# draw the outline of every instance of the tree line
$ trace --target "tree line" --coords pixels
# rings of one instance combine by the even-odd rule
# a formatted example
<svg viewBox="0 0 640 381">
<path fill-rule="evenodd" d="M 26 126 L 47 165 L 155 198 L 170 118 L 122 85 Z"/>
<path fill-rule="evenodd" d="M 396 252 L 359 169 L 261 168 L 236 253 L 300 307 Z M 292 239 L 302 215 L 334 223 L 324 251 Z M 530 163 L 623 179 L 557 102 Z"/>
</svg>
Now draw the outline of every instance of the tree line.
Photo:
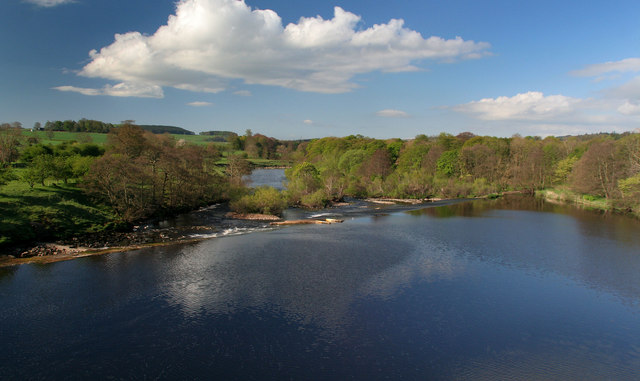
<svg viewBox="0 0 640 381">
<path fill-rule="evenodd" d="M 76 178 L 87 193 L 110 206 L 119 219 L 130 222 L 155 215 L 190 209 L 219 200 L 231 200 L 233 207 L 242 212 L 281 212 L 286 204 L 318 208 L 345 197 L 448 198 L 490 195 L 512 190 L 532 193 L 537 190 L 554 187 L 608 200 L 618 208 L 635 211 L 640 210 L 640 133 L 586 135 L 573 137 L 504 137 L 477 136 L 468 132 L 455 135 L 444 133 L 434 136 L 419 135 L 409 140 L 394 139 L 380 140 L 362 136 L 328 137 L 306 141 L 282 141 L 247 130 L 244 136 L 228 135 L 231 148 L 221 165 L 222 154 L 214 143 L 205 146 L 190 144 L 167 135 L 156 135 L 128 122 L 111 128 L 105 147 L 90 143 L 69 142 L 53 146 L 22 138 L 20 125 L 0 124 L 0 185 L 18 177 L 32 187 L 51 179 L 63 181 Z M 279 196 L 271 190 L 250 191 L 243 187 L 242 176 L 251 171 L 246 157 L 288 160 L 291 164 L 287 172 L 288 190 Z"/>
<path fill-rule="evenodd" d="M 514 136 L 509 138 L 479 136 L 466 132 L 455 136 L 445 133 L 430 137 L 422 135 L 407 141 L 398 139 L 380 140 L 355 135 L 342 138 L 328 137 L 301 144 L 293 154 L 294 164 L 286 173 L 289 180 L 289 200 L 295 204 L 318 207 L 332 200 L 341 200 L 344 196 L 367 197 L 419 198 L 442 197 L 453 198 L 485 195 L 513 190 L 529 193 L 551 187 L 563 187 L 578 193 L 608 199 L 618 208 L 637 211 L 640 203 L 640 133 L 586 135 L 576 137 L 548 138 Z"/>
<path fill-rule="evenodd" d="M 77 121 L 72 120 L 58 121 L 47 121 L 42 127 L 39 122 L 34 125 L 34 129 L 38 130 L 41 129 L 45 131 L 55 131 L 78 132 L 101 133 L 108 133 L 114 126 L 113 124 L 95 120 L 89 120 L 84 118 Z"/>
</svg>

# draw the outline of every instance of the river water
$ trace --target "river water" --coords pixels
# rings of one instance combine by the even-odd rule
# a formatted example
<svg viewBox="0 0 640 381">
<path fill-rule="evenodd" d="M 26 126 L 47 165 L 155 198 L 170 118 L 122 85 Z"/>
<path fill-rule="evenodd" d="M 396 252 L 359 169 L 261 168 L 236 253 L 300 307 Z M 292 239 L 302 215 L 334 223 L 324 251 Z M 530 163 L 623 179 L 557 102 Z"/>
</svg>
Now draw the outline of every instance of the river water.
<svg viewBox="0 0 640 381">
<path fill-rule="evenodd" d="M 254 225 L 243 234 L 214 238 L 191 244 L 167 246 L 85 258 L 44 265 L 26 265 L 0 269 L 0 373 L 2 379 L 279 379 L 474 379 L 640 379 L 640 224 L 634 219 L 559 206 L 520 196 L 501 199 L 442 203 L 419 208 L 373 206 L 362 203 L 318 212 L 289 211 L 289 215 L 304 219 L 316 213 L 344 217 L 344 224 L 291 226 L 277 229 Z"/>
</svg>

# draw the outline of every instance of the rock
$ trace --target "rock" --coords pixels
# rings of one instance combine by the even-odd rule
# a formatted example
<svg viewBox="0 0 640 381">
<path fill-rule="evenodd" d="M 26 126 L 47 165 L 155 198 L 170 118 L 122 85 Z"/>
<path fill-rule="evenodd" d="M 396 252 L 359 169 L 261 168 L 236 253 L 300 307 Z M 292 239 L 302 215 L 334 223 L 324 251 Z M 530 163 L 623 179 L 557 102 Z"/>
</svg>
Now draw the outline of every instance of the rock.
<svg viewBox="0 0 640 381">
<path fill-rule="evenodd" d="M 271 222 L 270 225 L 282 226 L 285 225 L 292 225 L 315 224 L 326 224 L 341 223 L 345 220 L 334 219 L 328 218 L 325 220 L 308 219 L 302 220 L 292 220 L 276 222 Z"/>
</svg>

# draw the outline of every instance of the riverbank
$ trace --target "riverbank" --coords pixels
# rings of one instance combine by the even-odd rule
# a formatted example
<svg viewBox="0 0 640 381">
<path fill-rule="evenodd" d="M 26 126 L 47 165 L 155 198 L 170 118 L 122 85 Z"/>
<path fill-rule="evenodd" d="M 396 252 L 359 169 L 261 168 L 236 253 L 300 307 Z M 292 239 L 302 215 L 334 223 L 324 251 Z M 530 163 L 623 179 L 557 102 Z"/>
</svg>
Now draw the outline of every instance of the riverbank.
<svg viewBox="0 0 640 381">
<path fill-rule="evenodd" d="M 215 205 L 177 217 L 175 220 L 189 220 L 189 224 L 165 227 L 166 223 L 160 222 L 139 225 L 132 230 L 124 232 L 111 231 L 83 235 L 53 242 L 42 242 L 12 247 L 0 252 L 0 267 L 32 263 L 49 263 L 96 255 L 134 250 L 149 247 L 200 242 L 210 238 L 221 237 L 229 234 L 238 234 L 258 228 L 306 224 L 326 224 L 342 222 L 341 215 L 361 216 L 370 213 L 379 213 L 381 208 L 391 211 L 401 211 L 414 209 L 437 202 L 456 201 L 455 199 L 432 199 L 420 200 L 383 198 L 377 199 L 372 198 L 348 202 L 336 203 L 319 215 L 314 211 L 305 216 L 300 210 L 287 218 L 261 214 L 240 214 L 228 211 L 228 206 L 224 204 Z M 194 220 L 192 215 L 198 215 Z"/>
<path fill-rule="evenodd" d="M 0 268 L 25 264 L 45 264 L 66 261 L 84 257 L 102 255 L 117 252 L 123 252 L 141 249 L 149 247 L 169 246 L 172 245 L 194 243 L 202 241 L 208 238 L 195 238 L 175 240 L 171 241 L 155 242 L 140 244 L 133 244 L 125 246 L 107 247 L 100 248 L 76 247 L 55 243 L 40 243 L 24 251 L 37 254 L 33 256 L 21 257 L 17 257 L 13 255 L 0 255 Z"/>
<path fill-rule="evenodd" d="M 619 208 L 609 199 L 587 195 L 579 194 L 564 188 L 552 188 L 538 191 L 535 192 L 535 196 L 542 198 L 546 201 L 552 203 L 573 205 L 577 207 L 605 212 L 610 212 L 624 215 L 635 218 L 640 219 L 640 212 L 629 208 Z"/>
</svg>

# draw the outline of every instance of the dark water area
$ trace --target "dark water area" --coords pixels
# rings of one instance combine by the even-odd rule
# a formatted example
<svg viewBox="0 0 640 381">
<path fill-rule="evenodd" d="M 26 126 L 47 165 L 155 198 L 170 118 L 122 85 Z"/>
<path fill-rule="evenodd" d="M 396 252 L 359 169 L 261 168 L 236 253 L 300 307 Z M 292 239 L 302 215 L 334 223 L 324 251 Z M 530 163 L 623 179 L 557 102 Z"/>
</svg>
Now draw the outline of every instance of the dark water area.
<svg viewBox="0 0 640 381">
<path fill-rule="evenodd" d="M 256 229 L 190 244 L 159 247 L 43 265 L 27 265 L 0 269 L 0 349 L 4 359 L 0 364 L 1 379 L 318 379 L 326 380 L 355 379 L 454 379 L 458 380 L 533 379 L 639 379 L 640 370 L 640 222 L 619 215 L 604 215 L 524 197 L 510 197 L 497 200 L 479 200 L 417 207 L 397 206 L 387 208 L 362 203 L 317 212 L 289 211 L 291 215 L 306 217 L 320 214 L 344 217 L 345 223 Z"/>
</svg>

